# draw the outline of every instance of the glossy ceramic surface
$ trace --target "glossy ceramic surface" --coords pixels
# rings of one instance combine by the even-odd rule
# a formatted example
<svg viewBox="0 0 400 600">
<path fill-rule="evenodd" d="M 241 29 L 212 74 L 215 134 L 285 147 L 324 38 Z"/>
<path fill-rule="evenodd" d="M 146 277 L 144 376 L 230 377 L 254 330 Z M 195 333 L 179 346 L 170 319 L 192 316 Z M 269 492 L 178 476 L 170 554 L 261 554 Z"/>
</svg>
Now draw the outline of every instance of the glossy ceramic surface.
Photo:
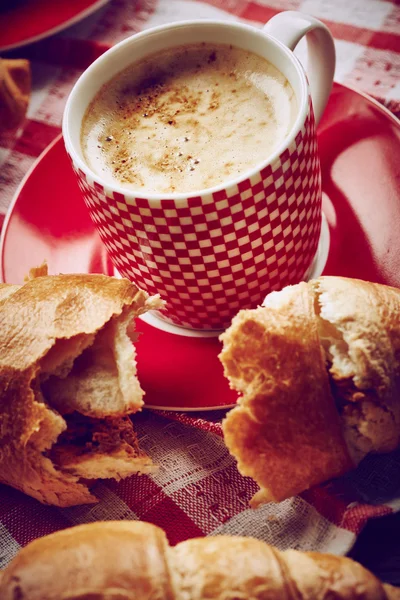
<svg viewBox="0 0 400 600">
<path fill-rule="evenodd" d="M 108 2 L 110 0 L 68 0 L 67 2 L 50 0 L 10 0 L 8 3 L 10 8 L 0 10 L 0 51 L 8 50 L 26 45 L 40 40 L 56 33 L 80 21 Z"/>
<path fill-rule="evenodd" d="M 346 87 L 335 84 L 327 109 L 318 130 L 322 171 L 323 203 L 330 230 L 330 250 L 324 274 L 356 277 L 400 287 L 400 161 L 400 122 L 374 101 Z M 45 151 L 22 183 L 11 206 L 4 225 L 1 252 L 1 275 L 4 281 L 12 283 L 22 282 L 30 267 L 47 260 L 50 273 L 67 272 L 95 272 L 113 274 L 113 268 L 85 207 L 61 139 L 58 139 Z M 144 333 L 139 342 L 138 369 L 148 405 L 179 410 L 210 410 L 232 405 L 237 397 L 229 388 L 217 356 L 221 346 L 216 338 L 197 338 L 164 331 L 140 320 L 136 328 Z"/>
</svg>

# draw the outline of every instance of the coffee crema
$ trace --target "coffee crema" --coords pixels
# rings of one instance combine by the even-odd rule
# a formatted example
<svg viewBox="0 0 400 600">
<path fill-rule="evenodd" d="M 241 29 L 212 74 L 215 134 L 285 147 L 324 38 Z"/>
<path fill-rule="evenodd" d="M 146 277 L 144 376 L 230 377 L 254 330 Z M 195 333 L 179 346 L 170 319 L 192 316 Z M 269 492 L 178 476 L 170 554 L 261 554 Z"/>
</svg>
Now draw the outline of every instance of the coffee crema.
<svg viewBox="0 0 400 600">
<path fill-rule="evenodd" d="M 101 88 L 87 109 L 81 130 L 81 144 L 84 158 L 90 168 L 107 182 L 144 193 L 174 194 L 198 191 L 218 185 L 242 174 L 269 157 L 290 132 L 296 117 L 297 105 L 294 93 L 287 79 L 265 59 L 257 55 L 229 45 L 204 43 L 172 48 L 147 57 L 122 71 Z"/>
</svg>

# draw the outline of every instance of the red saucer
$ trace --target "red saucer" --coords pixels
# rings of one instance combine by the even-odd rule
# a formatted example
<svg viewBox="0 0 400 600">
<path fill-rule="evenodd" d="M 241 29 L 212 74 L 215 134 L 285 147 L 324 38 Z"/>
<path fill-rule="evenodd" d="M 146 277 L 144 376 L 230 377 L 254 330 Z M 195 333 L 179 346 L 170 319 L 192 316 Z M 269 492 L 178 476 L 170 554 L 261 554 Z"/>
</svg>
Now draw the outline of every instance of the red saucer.
<svg viewBox="0 0 400 600">
<path fill-rule="evenodd" d="M 335 84 L 324 118 L 319 127 L 319 138 L 322 160 L 324 208 L 329 224 L 331 241 L 328 260 L 324 273 L 356 277 L 400 287 L 400 161 L 400 122 L 375 101 L 339 84 Z M 1 276 L 4 282 L 20 283 L 30 268 L 47 260 L 50 273 L 69 272 L 98 272 L 113 275 L 112 266 L 87 213 L 61 139 L 57 138 L 44 152 L 24 179 L 11 205 L 4 224 L 1 249 Z M 149 406 L 180 410 L 204 410 L 217 409 L 234 404 L 237 396 L 229 389 L 217 356 L 221 346 L 216 338 L 187 337 L 162 331 L 141 320 L 136 327 L 143 333 L 138 344 L 138 375 L 146 394 L 146 402 Z"/>
<path fill-rule="evenodd" d="M 0 11 L 0 51 L 10 50 L 39 40 L 54 34 L 78 22 L 91 14 L 110 0 L 70 0 L 66 1 L 42 0 L 6 0 Z M 4 8 L 8 4 L 9 8 Z"/>
</svg>

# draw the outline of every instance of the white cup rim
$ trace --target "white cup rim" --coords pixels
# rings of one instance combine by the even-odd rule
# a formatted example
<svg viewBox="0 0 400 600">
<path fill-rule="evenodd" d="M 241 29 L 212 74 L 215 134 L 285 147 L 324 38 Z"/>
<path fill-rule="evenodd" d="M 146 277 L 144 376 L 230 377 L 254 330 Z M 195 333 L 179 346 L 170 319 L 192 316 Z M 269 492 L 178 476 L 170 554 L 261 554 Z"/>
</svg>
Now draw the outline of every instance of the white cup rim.
<svg viewBox="0 0 400 600">
<path fill-rule="evenodd" d="M 309 93 L 307 79 L 303 68 L 300 62 L 290 49 L 277 39 L 262 30 L 243 23 L 234 23 L 218 20 L 203 20 L 187 20 L 166 24 L 142 31 L 123 40 L 108 50 L 94 61 L 81 75 L 76 82 L 68 98 L 63 114 L 62 129 L 65 146 L 75 166 L 84 173 L 86 177 L 105 188 L 129 198 L 140 198 L 145 197 L 150 203 L 165 200 L 184 201 L 189 198 L 209 196 L 239 185 L 243 181 L 254 178 L 264 169 L 276 161 L 279 157 L 294 141 L 297 135 L 304 125 L 308 114 L 309 106 Z M 292 62 L 300 82 L 300 96 L 297 116 L 291 130 L 274 151 L 267 158 L 248 170 L 233 178 L 225 180 L 213 187 L 177 193 L 154 193 L 143 190 L 135 190 L 105 180 L 90 168 L 75 149 L 74 144 L 71 138 L 69 126 L 74 105 L 79 101 L 79 96 L 92 72 L 96 69 L 99 64 L 115 53 L 134 44 L 142 38 L 159 32 L 181 28 L 186 26 L 205 27 L 222 27 L 250 32 L 261 40 L 265 40 L 275 45 Z"/>
</svg>

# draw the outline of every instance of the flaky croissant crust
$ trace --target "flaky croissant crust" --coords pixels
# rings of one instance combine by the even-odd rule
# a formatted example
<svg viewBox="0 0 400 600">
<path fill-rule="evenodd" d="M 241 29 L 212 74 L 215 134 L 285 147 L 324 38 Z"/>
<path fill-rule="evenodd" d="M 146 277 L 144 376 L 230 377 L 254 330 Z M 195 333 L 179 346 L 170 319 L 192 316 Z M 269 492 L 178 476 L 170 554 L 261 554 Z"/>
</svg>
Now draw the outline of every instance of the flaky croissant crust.
<svg viewBox="0 0 400 600">
<path fill-rule="evenodd" d="M 303 282 L 268 295 L 263 306 L 253 310 L 241 310 L 233 320 L 231 326 L 221 337 L 223 348 L 220 357 L 231 386 L 239 392 L 238 406 L 229 412 L 223 423 L 224 438 L 229 451 L 237 459 L 239 471 L 244 475 L 252 477 L 261 487 L 251 502 L 253 506 L 265 502 L 282 500 L 353 469 L 367 454 L 388 452 L 397 448 L 400 442 L 400 290 L 386 286 L 342 277 L 321 277 L 307 283 Z"/>
<path fill-rule="evenodd" d="M 4 600 L 148 600 L 234 600 L 395 600 L 400 598 L 400 590 L 384 584 L 360 565 L 346 558 L 312 552 L 303 553 L 295 550 L 280 551 L 254 538 L 219 536 L 187 540 L 174 547 L 169 546 L 164 532 L 156 526 L 141 522 L 104 522 L 74 527 L 36 540 L 21 551 L 4 572 L 0 580 L 0 597 Z"/>
</svg>

